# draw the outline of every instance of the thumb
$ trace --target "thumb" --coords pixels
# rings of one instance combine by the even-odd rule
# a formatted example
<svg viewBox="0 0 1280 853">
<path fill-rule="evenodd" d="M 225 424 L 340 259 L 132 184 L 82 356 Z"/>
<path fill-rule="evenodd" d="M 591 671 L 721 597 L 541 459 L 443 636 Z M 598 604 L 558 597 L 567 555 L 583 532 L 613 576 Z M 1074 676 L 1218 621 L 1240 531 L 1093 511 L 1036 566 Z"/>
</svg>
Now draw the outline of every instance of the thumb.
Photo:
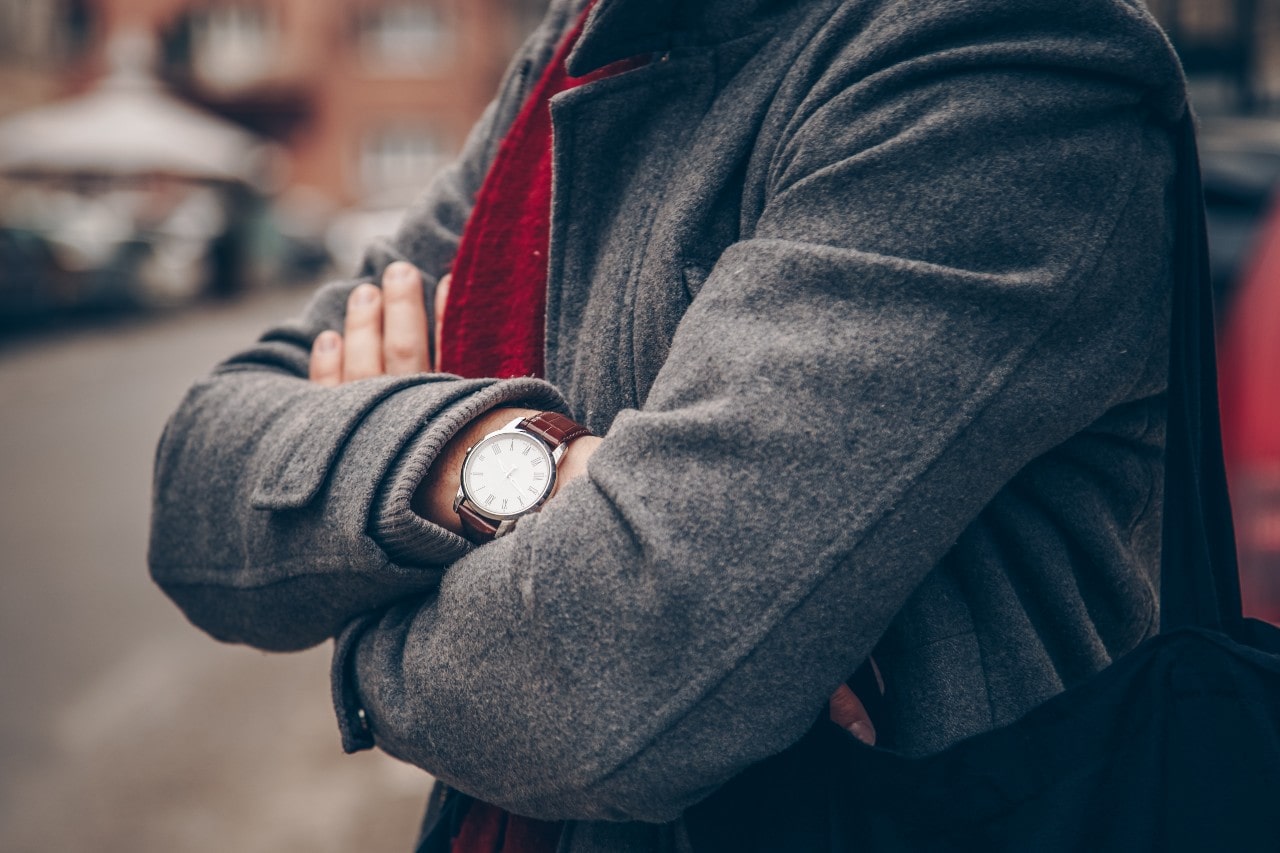
<svg viewBox="0 0 1280 853">
<path fill-rule="evenodd" d="M 863 704 L 857 696 L 847 685 L 841 684 L 831 696 L 829 702 L 829 715 L 831 720 L 868 745 L 874 745 L 876 740 L 875 729 Z"/>
</svg>

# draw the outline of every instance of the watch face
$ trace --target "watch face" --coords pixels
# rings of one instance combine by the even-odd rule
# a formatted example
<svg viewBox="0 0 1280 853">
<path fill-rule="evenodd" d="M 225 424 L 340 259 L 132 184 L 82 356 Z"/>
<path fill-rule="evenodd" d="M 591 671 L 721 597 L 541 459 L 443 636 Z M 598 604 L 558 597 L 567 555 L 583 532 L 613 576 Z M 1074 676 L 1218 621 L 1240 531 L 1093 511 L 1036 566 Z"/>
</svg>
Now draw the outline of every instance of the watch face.
<svg viewBox="0 0 1280 853">
<path fill-rule="evenodd" d="M 462 485 L 465 493 L 483 514 L 499 519 L 513 518 L 531 510 L 550 492 L 555 476 L 555 469 L 550 450 L 538 439 L 519 432 L 506 432 L 488 436 L 472 449 L 465 462 L 462 473 Z"/>
</svg>

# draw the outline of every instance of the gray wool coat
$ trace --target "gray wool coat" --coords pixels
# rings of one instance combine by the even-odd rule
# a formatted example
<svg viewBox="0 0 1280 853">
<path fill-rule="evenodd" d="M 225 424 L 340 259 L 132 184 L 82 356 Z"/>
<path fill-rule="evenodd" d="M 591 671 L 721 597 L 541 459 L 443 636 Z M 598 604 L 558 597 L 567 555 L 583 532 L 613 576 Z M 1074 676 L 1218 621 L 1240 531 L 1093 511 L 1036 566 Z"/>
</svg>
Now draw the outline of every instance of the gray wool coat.
<svg viewBox="0 0 1280 853">
<path fill-rule="evenodd" d="M 661 832 L 635 822 L 667 823 L 739 771 L 799 739 L 833 690 L 873 652 L 885 676 L 895 749 L 920 755 L 1005 723 L 1104 666 L 1154 632 L 1166 364 L 1172 124 L 1184 108 L 1183 78 L 1168 44 L 1138 2 L 1113 0 L 603 0 L 568 63 L 577 76 L 625 56 L 653 55 L 647 65 L 554 98 L 554 180 L 546 329 L 546 379 L 468 380 L 446 375 L 381 377 L 330 389 L 306 382 L 309 343 L 323 329 L 340 328 L 351 280 L 322 288 L 301 317 L 278 326 L 190 389 L 158 446 L 150 565 L 154 578 L 195 623 L 219 639 L 286 651 L 337 637 L 333 691 L 346 749 L 379 746 L 471 794 L 529 816 L 571 820 L 565 850 L 648 849 Z M 478 548 L 411 513 L 408 498 L 444 443 L 476 414 L 505 403 L 563 410 L 606 437 L 585 476 L 506 538 Z M 434 182 L 394 239 L 370 249 L 364 276 L 407 258 L 433 283 L 448 267 L 495 148 L 584 0 L 555 0 L 455 164 Z"/>
</svg>

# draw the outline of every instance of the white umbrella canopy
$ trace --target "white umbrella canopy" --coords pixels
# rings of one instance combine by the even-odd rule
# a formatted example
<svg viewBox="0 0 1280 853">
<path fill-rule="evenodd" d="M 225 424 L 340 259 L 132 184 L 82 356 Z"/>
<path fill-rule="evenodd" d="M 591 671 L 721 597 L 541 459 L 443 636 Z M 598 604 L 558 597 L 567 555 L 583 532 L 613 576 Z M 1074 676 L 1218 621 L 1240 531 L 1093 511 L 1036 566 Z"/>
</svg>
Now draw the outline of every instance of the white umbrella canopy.
<svg viewBox="0 0 1280 853">
<path fill-rule="evenodd" d="M 236 125 L 194 107 L 167 93 L 161 83 L 149 72 L 154 51 L 147 36 L 123 36 L 110 46 L 112 71 L 99 85 L 84 95 L 20 113 L 0 123 L 0 173 L 84 173 L 124 176 L 168 173 L 190 178 L 244 182 L 255 186 L 268 181 L 278 155 L 265 141 Z"/>
</svg>

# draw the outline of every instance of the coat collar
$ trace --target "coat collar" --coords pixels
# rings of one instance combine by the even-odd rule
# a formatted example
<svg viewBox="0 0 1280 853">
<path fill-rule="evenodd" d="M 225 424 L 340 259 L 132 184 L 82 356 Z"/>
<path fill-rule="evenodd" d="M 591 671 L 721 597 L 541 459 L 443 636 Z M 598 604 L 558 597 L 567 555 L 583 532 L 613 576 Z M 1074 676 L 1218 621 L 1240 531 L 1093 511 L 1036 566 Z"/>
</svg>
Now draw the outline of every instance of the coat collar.
<svg viewBox="0 0 1280 853">
<path fill-rule="evenodd" d="M 568 72 L 573 76 L 581 76 L 618 60 L 671 49 L 675 45 L 716 42 L 742 31 L 760 7 L 781 5 L 780 0 L 598 0 L 587 21 L 582 35 L 567 61 Z"/>
</svg>

